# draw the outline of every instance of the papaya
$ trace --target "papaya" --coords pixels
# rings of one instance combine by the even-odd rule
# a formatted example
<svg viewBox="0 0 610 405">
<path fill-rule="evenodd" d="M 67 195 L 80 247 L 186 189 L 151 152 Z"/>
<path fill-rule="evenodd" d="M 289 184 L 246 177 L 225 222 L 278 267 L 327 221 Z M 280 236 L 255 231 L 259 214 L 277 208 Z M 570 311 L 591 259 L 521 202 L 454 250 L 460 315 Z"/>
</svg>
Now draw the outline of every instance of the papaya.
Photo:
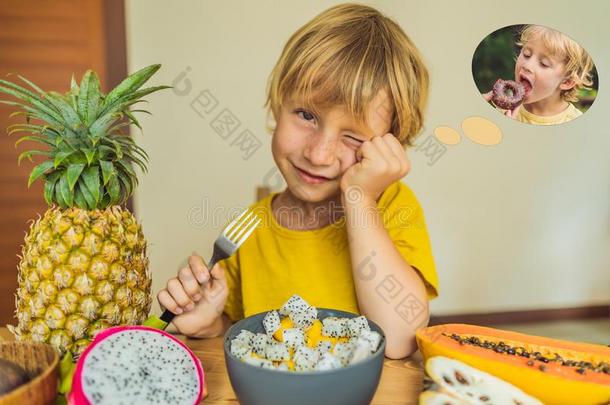
<svg viewBox="0 0 610 405">
<path fill-rule="evenodd" d="M 573 342 L 466 324 L 444 324 L 420 329 L 416 333 L 416 339 L 420 350 L 425 360 L 434 356 L 444 356 L 458 360 L 475 368 L 489 373 L 521 389 L 526 393 L 548 404 L 605 404 L 610 402 L 610 347 L 599 345 Z"/>
<path fill-rule="evenodd" d="M 426 373 L 435 383 L 420 395 L 419 405 L 478 404 L 486 403 L 497 405 L 542 405 L 542 403 L 513 385 L 490 374 L 477 369 L 457 360 L 441 356 L 434 356 L 427 359 L 425 366 Z"/>
</svg>

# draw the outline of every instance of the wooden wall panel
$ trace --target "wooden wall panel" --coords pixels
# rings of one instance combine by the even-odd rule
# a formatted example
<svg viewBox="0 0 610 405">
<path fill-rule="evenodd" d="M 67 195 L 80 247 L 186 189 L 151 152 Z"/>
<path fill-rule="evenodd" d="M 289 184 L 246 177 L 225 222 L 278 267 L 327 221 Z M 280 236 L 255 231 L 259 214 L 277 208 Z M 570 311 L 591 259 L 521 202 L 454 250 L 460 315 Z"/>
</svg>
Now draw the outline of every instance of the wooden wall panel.
<svg viewBox="0 0 610 405">
<path fill-rule="evenodd" d="M 18 82 L 17 76 L 7 74 L 16 73 L 28 78 L 44 89 L 64 92 L 69 88 L 70 78 L 73 73 L 79 80 L 88 67 L 98 72 L 105 91 L 124 76 L 126 69 L 123 2 L 118 0 L 3 0 L 0 9 L 0 78 Z M 18 258 L 25 233 L 29 228 L 29 221 L 36 218 L 48 208 L 43 198 L 41 182 L 34 183 L 31 188 L 27 189 L 27 179 L 32 168 L 36 163 L 25 161 L 17 167 L 17 156 L 29 147 L 24 142 L 15 148 L 14 143 L 18 134 L 7 136 L 4 131 L 8 125 L 23 121 L 22 117 L 7 118 L 16 109 L 0 104 L 0 324 L 13 323 L 14 297 L 16 287 Z"/>
</svg>

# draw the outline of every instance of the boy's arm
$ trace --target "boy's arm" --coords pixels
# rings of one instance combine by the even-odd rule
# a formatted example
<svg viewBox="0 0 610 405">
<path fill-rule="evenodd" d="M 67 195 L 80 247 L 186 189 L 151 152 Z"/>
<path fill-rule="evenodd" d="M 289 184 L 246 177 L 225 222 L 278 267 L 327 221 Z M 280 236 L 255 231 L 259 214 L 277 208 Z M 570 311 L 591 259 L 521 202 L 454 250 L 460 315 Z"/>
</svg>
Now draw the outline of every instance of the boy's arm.
<svg viewBox="0 0 610 405">
<path fill-rule="evenodd" d="M 427 293 L 424 283 L 416 271 L 399 253 L 384 226 L 376 201 L 382 193 L 389 185 L 405 176 L 411 168 L 404 149 L 393 134 L 389 133 L 382 136 L 377 136 L 363 143 L 356 153 L 357 162 L 343 174 L 341 181 L 341 193 L 346 222 L 354 282 L 360 311 L 383 329 L 386 335 L 386 356 L 392 358 L 402 358 L 410 355 L 417 350 L 415 335 L 416 329 L 426 326 L 429 319 Z M 392 292 L 400 291 L 400 297 L 391 297 Z M 390 289 L 390 297 L 384 292 Z"/>
<path fill-rule="evenodd" d="M 344 198 L 351 261 L 353 265 L 353 277 L 360 310 L 365 316 L 378 324 L 386 333 L 386 356 L 395 359 L 406 357 L 414 353 L 417 349 L 415 338 L 415 332 L 418 328 L 427 326 L 429 318 L 427 292 L 421 277 L 405 260 L 398 251 L 385 228 L 375 200 L 362 199 L 350 202 Z M 398 290 L 400 295 L 392 297 Z"/>
</svg>

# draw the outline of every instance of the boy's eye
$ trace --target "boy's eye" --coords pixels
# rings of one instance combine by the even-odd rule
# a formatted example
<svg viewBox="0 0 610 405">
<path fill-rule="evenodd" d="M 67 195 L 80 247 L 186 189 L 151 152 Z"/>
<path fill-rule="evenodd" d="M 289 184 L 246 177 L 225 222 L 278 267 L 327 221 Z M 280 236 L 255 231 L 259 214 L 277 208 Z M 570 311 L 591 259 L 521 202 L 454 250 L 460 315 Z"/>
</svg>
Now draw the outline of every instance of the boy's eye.
<svg viewBox="0 0 610 405">
<path fill-rule="evenodd" d="M 310 121 L 310 119 L 315 119 L 315 116 L 307 111 L 299 109 L 297 110 L 295 110 L 295 112 L 297 115 L 301 113 L 303 113 L 303 119 L 307 120 L 305 121 Z M 307 116 L 311 117 L 312 118 L 307 118 Z"/>
<path fill-rule="evenodd" d="M 363 141 L 355 137 L 350 135 L 346 135 L 345 137 L 350 144 L 356 146 L 360 146 L 363 142 Z"/>
</svg>

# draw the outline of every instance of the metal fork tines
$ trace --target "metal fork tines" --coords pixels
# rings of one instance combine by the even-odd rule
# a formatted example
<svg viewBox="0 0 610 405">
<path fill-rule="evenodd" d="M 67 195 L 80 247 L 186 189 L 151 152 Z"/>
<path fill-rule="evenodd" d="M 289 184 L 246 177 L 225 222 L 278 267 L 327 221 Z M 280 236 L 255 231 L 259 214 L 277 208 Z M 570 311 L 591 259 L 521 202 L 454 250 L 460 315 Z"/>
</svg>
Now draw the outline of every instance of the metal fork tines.
<svg viewBox="0 0 610 405">
<path fill-rule="evenodd" d="M 246 209 L 236 218 L 226 226 L 215 242 L 213 255 L 208 266 L 210 270 L 218 261 L 223 260 L 231 256 L 245 241 L 260 223 L 261 219 L 256 216 L 253 211 Z"/>
</svg>

